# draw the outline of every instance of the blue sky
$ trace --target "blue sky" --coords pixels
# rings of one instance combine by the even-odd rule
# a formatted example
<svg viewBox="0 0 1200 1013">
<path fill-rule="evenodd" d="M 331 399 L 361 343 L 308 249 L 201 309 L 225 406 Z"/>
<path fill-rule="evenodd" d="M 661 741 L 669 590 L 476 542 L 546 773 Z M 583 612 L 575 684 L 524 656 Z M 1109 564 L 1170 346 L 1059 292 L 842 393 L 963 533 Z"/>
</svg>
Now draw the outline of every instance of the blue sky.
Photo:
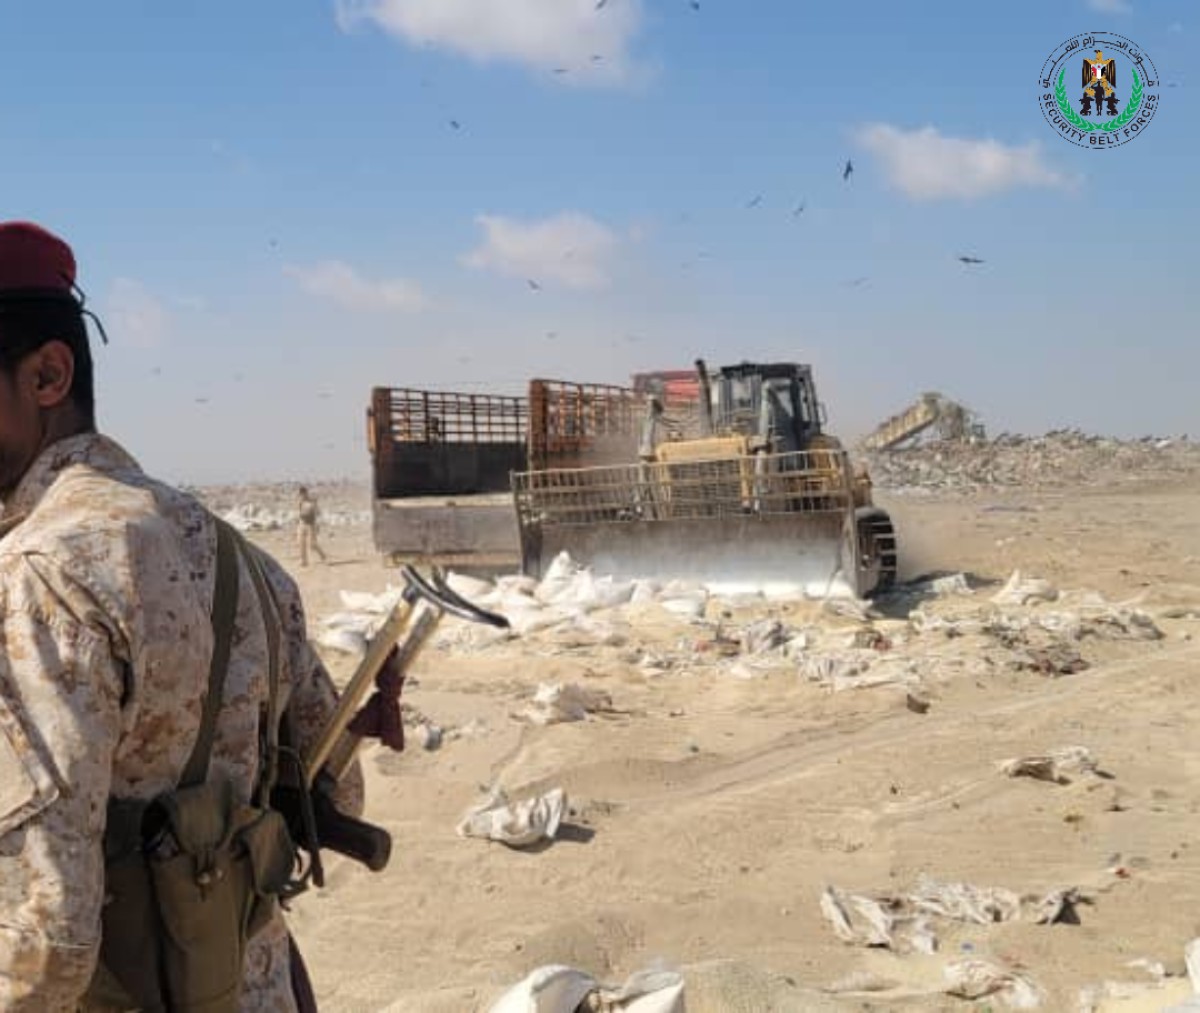
<svg viewBox="0 0 1200 1013">
<path fill-rule="evenodd" d="M 550 0 L 206 0 L 205 4 L 22 2 L 3 5 L 0 26 L 10 43 L 0 64 L 0 216 L 40 220 L 76 247 L 81 281 L 113 342 L 97 349 L 101 424 L 160 475 L 186 481 L 367 476 L 364 411 L 373 384 L 519 393 L 530 376 L 624 383 L 632 371 L 755 358 L 813 362 L 833 430 L 852 438 L 923 390 L 939 389 L 980 410 L 990 430 L 1038 432 L 1067 424 L 1116 435 L 1200 433 L 1196 171 L 1200 113 L 1189 57 L 1200 29 L 1188 0 L 1018 0 L 1002 6 L 960 2 L 821 4 L 792 0 L 632 0 Z M 1064 39 L 1089 29 L 1127 34 L 1151 57 L 1168 87 L 1146 136 L 1109 152 L 1082 151 L 1057 137 L 1040 115 L 1037 79 L 1044 58 Z M 973 270 L 953 259 L 963 252 L 987 259 Z"/>
</svg>

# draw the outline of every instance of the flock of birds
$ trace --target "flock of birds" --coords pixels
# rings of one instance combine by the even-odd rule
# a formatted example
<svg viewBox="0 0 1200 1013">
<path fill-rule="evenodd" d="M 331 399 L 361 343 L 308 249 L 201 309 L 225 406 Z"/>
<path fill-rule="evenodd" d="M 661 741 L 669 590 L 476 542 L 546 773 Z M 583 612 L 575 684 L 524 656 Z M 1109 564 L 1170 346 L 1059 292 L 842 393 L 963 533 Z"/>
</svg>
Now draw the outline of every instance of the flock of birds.
<svg viewBox="0 0 1200 1013">
<path fill-rule="evenodd" d="M 855 170 L 852 159 L 846 158 L 841 170 L 841 181 L 848 185 Z M 964 265 L 972 267 L 987 263 L 984 259 L 972 255 L 960 254 L 955 258 Z M 543 284 L 535 278 L 530 277 L 525 279 L 528 290 L 534 293 L 543 291 Z M 807 210 L 807 200 L 802 199 L 791 211 L 791 216 L 798 219 Z M 747 210 L 759 207 L 764 201 L 763 194 L 757 194 L 744 204 Z M 451 130 L 460 131 L 464 129 L 463 121 L 456 117 L 449 117 L 446 122 Z M 869 281 L 869 277 L 863 276 L 845 282 L 846 287 L 858 288 Z M 553 68 L 552 73 L 557 76 L 563 76 L 572 72 L 570 67 L 561 66 Z M 609 5 L 610 0 L 595 0 L 594 11 L 601 12 Z M 601 64 L 605 58 L 602 53 L 594 53 L 590 55 L 590 64 Z M 692 11 L 701 11 L 700 0 L 685 0 Z M 560 335 L 557 330 L 549 330 L 544 333 L 547 340 L 554 340 Z M 637 335 L 626 334 L 623 339 L 630 344 L 641 340 Z M 209 403 L 209 397 L 195 397 L 194 402 L 201 405 Z M 472 357 L 463 355 L 456 360 L 461 364 L 468 364 Z M 326 390 L 318 393 L 319 398 L 326 399 L 332 395 Z M 430 88 L 430 82 L 426 79 L 420 81 L 421 88 Z M 272 238 L 269 244 L 272 249 L 278 249 L 278 241 Z M 696 256 L 700 259 L 708 258 L 709 254 L 701 250 Z M 161 368 L 155 367 L 152 372 L 156 376 L 161 375 Z M 575 251 L 569 250 L 562 255 L 568 259 Z M 611 347 L 617 347 L 618 341 L 612 340 Z M 234 380 L 242 380 L 240 373 Z M 689 267 L 690 261 L 680 266 Z"/>
<path fill-rule="evenodd" d="M 959 254 L 955 259 L 965 265 L 971 267 L 987 263 L 984 259 L 973 255 Z M 843 183 L 848 183 L 854 171 L 853 161 L 847 157 L 842 168 L 841 176 Z M 757 208 L 763 203 L 764 198 L 763 194 L 757 194 L 744 204 L 746 210 Z M 801 200 L 791 213 L 793 218 L 799 218 L 807 209 L 807 200 Z M 542 284 L 534 278 L 526 278 L 526 283 L 530 291 L 539 292 L 543 290 Z M 859 287 L 870 279 L 864 276 L 853 279 L 845 283 L 849 287 Z M 546 336 L 551 339 L 557 336 L 557 332 L 550 331 Z M 690 267 L 690 261 L 685 261 L 681 266 L 685 268 Z M 707 257 L 707 253 L 702 251 L 697 255 L 701 258 Z M 565 252 L 563 257 L 569 257 L 574 251 Z M 602 0 L 597 9 L 608 1 Z"/>
<path fill-rule="evenodd" d="M 968 268 L 982 265 L 987 261 L 976 256 L 961 254 L 955 258 Z M 843 182 L 848 184 L 854 172 L 853 160 L 847 158 L 842 167 L 841 176 Z M 543 291 L 544 286 L 538 279 L 530 277 L 525 279 L 528 290 L 535 293 Z M 804 214 L 807 208 L 807 200 L 801 200 L 793 209 L 791 213 L 793 218 L 798 218 Z M 757 194 L 745 204 L 745 209 L 749 210 L 759 207 L 763 202 L 764 198 L 762 194 Z M 449 126 L 452 130 L 459 131 L 463 130 L 463 122 L 455 117 L 447 120 Z M 594 11 L 600 12 L 607 8 L 612 0 L 595 0 Z M 850 287 L 857 287 L 870 280 L 864 276 L 844 283 Z M 571 68 L 564 66 L 554 67 L 552 74 L 560 76 L 571 73 Z M 699 11 L 701 7 L 700 0 L 687 0 L 688 6 L 694 11 Z M 591 63 L 601 63 L 604 59 L 604 54 L 594 53 L 590 57 Z M 429 82 L 424 79 L 420 82 L 423 88 L 429 88 Z M 680 266 L 687 268 L 691 266 L 691 261 L 686 261 Z M 572 251 L 568 251 L 563 257 L 568 257 Z M 553 332 L 548 332 L 549 338 Z"/>
</svg>

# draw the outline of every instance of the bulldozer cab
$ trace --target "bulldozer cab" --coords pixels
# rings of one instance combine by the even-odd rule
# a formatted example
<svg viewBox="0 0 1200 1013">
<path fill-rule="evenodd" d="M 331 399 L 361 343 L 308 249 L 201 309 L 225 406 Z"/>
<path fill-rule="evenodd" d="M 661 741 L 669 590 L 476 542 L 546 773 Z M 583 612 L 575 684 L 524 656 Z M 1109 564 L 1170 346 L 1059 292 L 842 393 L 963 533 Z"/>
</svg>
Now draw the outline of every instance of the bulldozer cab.
<svg viewBox="0 0 1200 1013">
<path fill-rule="evenodd" d="M 792 363 L 762 364 L 745 363 L 720 369 L 715 375 L 709 376 L 702 363 L 697 364 L 708 398 L 709 436 L 746 436 L 753 450 L 765 450 L 772 453 L 785 453 L 805 450 L 820 431 L 819 409 L 809 367 Z"/>
</svg>

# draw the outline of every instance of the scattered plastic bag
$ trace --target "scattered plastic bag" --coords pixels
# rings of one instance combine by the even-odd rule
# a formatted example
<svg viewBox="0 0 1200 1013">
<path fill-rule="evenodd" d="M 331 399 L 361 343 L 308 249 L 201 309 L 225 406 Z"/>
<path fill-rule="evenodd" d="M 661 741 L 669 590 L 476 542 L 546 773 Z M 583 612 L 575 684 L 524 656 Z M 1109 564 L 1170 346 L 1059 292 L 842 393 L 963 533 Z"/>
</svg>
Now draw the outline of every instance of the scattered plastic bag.
<svg viewBox="0 0 1200 1013">
<path fill-rule="evenodd" d="M 892 931 L 894 922 L 892 916 L 880 902 L 868 897 L 846 893 L 828 885 L 821 894 L 820 905 L 822 913 L 832 926 L 835 933 L 843 942 L 871 947 L 893 947 Z"/>
<path fill-rule="evenodd" d="M 351 612 L 364 613 L 375 615 L 387 615 L 402 597 L 402 591 L 389 586 L 387 590 L 380 594 L 343 590 L 339 590 L 339 597 L 345 609 Z"/>
<path fill-rule="evenodd" d="M 616 987 L 604 986 L 584 972 L 562 965 L 550 965 L 534 971 L 498 999 L 490 1008 L 489 1013 L 577 1013 L 582 1010 L 598 1013 L 686 1013 L 683 977 L 676 972 L 653 970 L 637 972 L 629 977 L 623 985 Z"/>
<path fill-rule="evenodd" d="M 833 615 L 865 622 L 876 616 L 869 603 L 858 598 L 832 597 L 825 599 L 822 603 L 822 610 Z"/>
<path fill-rule="evenodd" d="M 937 951 L 938 941 L 928 917 L 908 912 L 904 898 L 886 897 L 876 898 L 846 893 L 833 887 L 826 887 L 822 894 L 820 904 L 822 912 L 840 939 L 848 943 L 870 947 L 884 947 L 899 951 L 908 950 L 931 955 Z"/>
<path fill-rule="evenodd" d="M 632 604 L 641 605 L 657 601 L 662 588 L 661 583 L 657 581 L 640 579 L 634 581 L 630 600 Z"/>
<path fill-rule="evenodd" d="M 772 651 L 782 646 L 789 641 L 789 633 L 779 620 L 771 618 L 764 618 L 748 626 L 743 632 L 741 638 L 742 647 L 747 653 L 756 654 Z"/>
<path fill-rule="evenodd" d="M 1023 578 L 1019 569 L 1014 571 L 1003 589 L 991 598 L 991 602 L 1003 605 L 1024 605 L 1040 601 L 1052 602 L 1058 598 L 1059 593 L 1049 581 L 1038 578 Z"/>
<path fill-rule="evenodd" d="M 935 916 L 983 925 L 1014 920 L 1021 914 L 1021 898 L 1014 892 L 1001 888 L 981 888 L 965 883 L 942 883 L 924 876 L 919 879 L 917 888 L 907 899 L 916 909 Z"/>
<path fill-rule="evenodd" d="M 1071 746 L 1055 750 L 1047 754 L 1030 756 L 1004 761 L 1000 766 L 1001 772 L 1010 777 L 1026 777 L 1065 785 L 1071 782 L 1071 775 L 1081 775 L 1096 774 L 1099 765 L 1087 747 Z"/>
<path fill-rule="evenodd" d="M 805 654 L 801 656 L 798 668 L 798 673 L 802 679 L 831 687 L 838 683 L 846 684 L 867 672 L 874 659 L 873 652 L 848 652 L 837 654 Z"/>
<path fill-rule="evenodd" d="M 701 588 L 686 590 L 672 590 L 664 587 L 659 602 L 662 607 L 673 614 L 685 619 L 692 620 L 702 618 L 707 610 L 708 592 Z"/>
<path fill-rule="evenodd" d="M 501 996 L 490 1008 L 489 1013 L 575 1013 L 597 985 L 595 980 L 585 973 L 563 965 L 551 965 L 534 970 L 524 979 Z"/>
<path fill-rule="evenodd" d="M 1035 1009 L 1041 1004 L 1040 990 L 1031 980 L 1011 970 L 983 960 L 969 960 L 949 964 L 944 970 L 947 986 L 947 994 L 970 1000 L 995 995 L 1013 1009 Z"/>
<path fill-rule="evenodd" d="M 450 589 L 469 601 L 476 602 L 495 593 L 497 589 L 494 582 L 452 571 L 446 575 L 446 582 Z"/>
<path fill-rule="evenodd" d="M 503 611 L 509 622 L 511 631 L 521 636 L 525 636 L 569 622 L 577 616 L 578 612 L 568 607 L 555 605 L 547 606 L 540 606 L 536 603 L 528 604 L 518 604 L 514 602 L 508 605 Z"/>
<path fill-rule="evenodd" d="M 544 725 L 585 720 L 590 713 L 611 712 L 613 708 L 611 696 L 605 691 L 583 687 L 577 684 L 543 683 L 538 687 L 530 704 L 516 716 L 535 724 Z"/>
<path fill-rule="evenodd" d="M 985 624 L 981 618 L 970 616 L 957 616 L 949 617 L 932 614 L 921 609 L 913 609 L 908 616 L 908 623 L 911 629 L 918 634 L 941 633 L 949 638 L 964 636 L 982 631 Z"/>
<path fill-rule="evenodd" d="M 553 839 L 556 835 L 568 802 L 563 789 L 554 789 L 546 793 L 511 804 L 503 792 L 494 793 L 482 803 L 469 811 L 457 827 L 458 835 L 465 837 L 479 837 L 502 843 L 513 848 L 529 847 L 545 839 Z"/>
<path fill-rule="evenodd" d="M 918 587 L 923 591 L 927 591 L 939 596 L 960 595 L 969 595 L 973 593 L 965 574 L 960 572 L 931 579 Z"/>
<path fill-rule="evenodd" d="M 1085 900 L 1076 888 L 1058 889 L 1043 895 L 1022 895 L 1000 888 L 980 888 L 964 883 L 942 883 L 924 876 L 909 894 L 886 894 L 870 897 L 846 893 L 827 886 L 820 899 L 821 911 L 841 940 L 859 945 L 911 949 L 930 954 L 937 950 L 937 939 L 930 920 L 936 918 L 986 925 L 1017 920 L 1045 925 L 1076 920 L 1074 907 Z"/>
<path fill-rule="evenodd" d="M 318 633 L 314 639 L 319 646 L 335 651 L 355 656 L 360 656 L 366 653 L 367 635 L 365 631 L 343 627 L 335 626 L 325 628 Z"/>
<path fill-rule="evenodd" d="M 684 994 L 685 981 L 679 973 L 665 970 L 643 970 L 630 975 L 622 985 L 616 988 L 601 986 L 585 1001 L 584 1008 L 597 1013 L 686 1013 Z"/>
</svg>

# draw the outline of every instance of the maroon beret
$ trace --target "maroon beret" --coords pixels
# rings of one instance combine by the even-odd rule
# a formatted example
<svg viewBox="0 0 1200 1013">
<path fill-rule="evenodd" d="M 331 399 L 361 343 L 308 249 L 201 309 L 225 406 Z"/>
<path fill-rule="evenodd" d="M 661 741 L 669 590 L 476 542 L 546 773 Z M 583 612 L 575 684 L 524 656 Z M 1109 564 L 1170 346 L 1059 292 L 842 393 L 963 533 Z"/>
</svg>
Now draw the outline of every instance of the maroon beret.
<svg viewBox="0 0 1200 1013">
<path fill-rule="evenodd" d="M 69 296 L 75 283 L 76 263 L 72 250 L 63 240 L 36 224 L 18 221 L 0 223 L 0 298 L 8 292 L 58 292 Z"/>
</svg>

